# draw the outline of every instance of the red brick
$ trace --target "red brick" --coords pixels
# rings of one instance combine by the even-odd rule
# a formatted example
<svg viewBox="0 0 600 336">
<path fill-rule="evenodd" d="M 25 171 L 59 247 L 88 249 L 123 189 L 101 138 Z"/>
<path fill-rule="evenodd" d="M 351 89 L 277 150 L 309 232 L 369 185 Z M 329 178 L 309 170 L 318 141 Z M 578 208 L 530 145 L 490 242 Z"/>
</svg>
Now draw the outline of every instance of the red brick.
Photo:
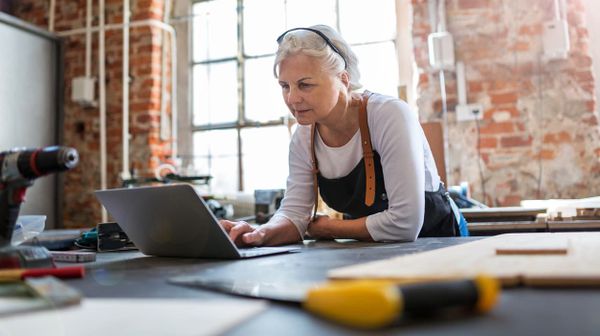
<svg viewBox="0 0 600 336">
<path fill-rule="evenodd" d="M 508 104 L 514 104 L 517 102 L 518 98 L 518 94 L 515 92 L 511 92 L 507 93 L 497 94 L 492 94 L 491 97 L 491 102 L 493 105 Z"/>
<path fill-rule="evenodd" d="M 429 82 L 429 75 L 426 73 L 421 73 L 419 76 L 419 84 L 427 85 Z"/>
<path fill-rule="evenodd" d="M 481 153 L 481 157 L 484 162 L 485 165 L 488 165 L 490 161 L 490 153 L 484 152 L 485 153 Z"/>
<path fill-rule="evenodd" d="M 477 93 L 483 91 L 483 85 L 481 81 L 469 81 L 467 82 L 468 88 L 468 92 L 471 93 Z"/>
<path fill-rule="evenodd" d="M 545 150 L 541 150 L 539 154 L 540 159 L 545 160 L 552 160 L 556 158 L 556 153 L 554 150 L 550 150 L 544 149 Z"/>
<path fill-rule="evenodd" d="M 506 148 L 515 147 L 523 147 L 530 146 L 532 142 L 532 137 L 530 136 L 505 136 L 507 137 L 502 137 L 500 142 L 501 146 L 502 147 Z"/>
<path fill-rule="evenodd" d="M 572 58 L 576 67 L 583 68 L 590 68 L 592 64 L 592 58 L 588 55 L 575 54 Z"/>
<path fill-rule="evenodd" d="M 490 149 L 497 148 L 497 146 L 498 142 L 496 138 L 492 137 L 483 137 L 479 140 L 478 144 L 479 148 L 485 149 L 484 148 Z"/>
<path fill-rule="evenodd" d="M 508 51 L 525 52 L 529 51 L 530 49 L 530 45 L 528 42 L 522 41 L 518 41 L 508 47 Z"/>
<path fill-rule="evenodd" d="M 594 78 L 590 67 L 590 69 L 586 71 L 574 72 L 573 74 L 575 78 L 578 82 L 593 82 L 593 80 Z"/>
<path fill-rule="evenodd" d="M 544 135 L 543 143 L 547 143 L 554 144 L 559 144 L 567 142 L 571 142 L 572 139 L 570 134 L 565 131 L 560 131 L 562 132 L 554 133 L 548 133 Z"/>
<path fill-rule="evenodd" d="M 581 26 L 583 22 L 582 13 L 578 13 L 570 11 L 567 14 L 567 21 L 569 25 L 569 26 L 573 27 L 574 26 Z"/>
<path fill-rule="evenodd" d="M 513 92 L 517 90 L 519 85 L 518 81 L 513 80 L 509 80 L 498 79 L 490 81 L 490 85 L 489 90 L 492 91 L 508 91 Z"/>
<path fill-rule="evenodd" d="M 595 88 L 594 82 L 586 82 L 585 84 L 581 84 L 580 87 L 586 92 L 590 94 L 594 94 Z"/>
<path fill-rule="evenodd" d="M 576 28 L 577 36 L 580 38 L 585 38 L 585 39 L 589 38 L 589 32 L 587 28 L 585 27 L 578 27 Z"/>
<path fill-rule="evenodd" d="M 596 107 L 596 101 L 594 100 L 589 100 L 585 102 L 586 106 L 586 110 L 589 111 L 595 111 Z"/>
<path fill-rule="evenodd" d="M 591 115 L 591 116 L 586 117 L 582 119 L 582 121 L 584 125 L 593 126 L 597 126 L 598 124 L 598 120 L 596 116 L 595 115 Z"/>
<path fill-rule="evenodd" d="M 503 206 L 519 206 L 522 199 L 523 198 L 519 195 L 510 195 L 506 196 L 499 201 L 500 204 L 498 205 Z"/>
<path fill-rule="evenodd" d="M 512 133 L 514 130 L 514 126 L 513 122 L 500 122 L 498 123 L 494 122 L 490 122 L 490 123 L 483 125 L 480 126 L 480 134 L 493 134 Z"/>
<path fill-rule="evenodd" d="M 541 35 L 543 32 L 543 28 L 542 24 L 538 23 L 530 25 L 524 25 L 519 28 L 519 35 Z"/>
<path fill-rule="evenodd" d="M 458 3 L 458 7 L 461 9 L 471 9 L 482 8 L 486 8 L 490 5 L 488 0 L 459 0 Z"/>
</svg>

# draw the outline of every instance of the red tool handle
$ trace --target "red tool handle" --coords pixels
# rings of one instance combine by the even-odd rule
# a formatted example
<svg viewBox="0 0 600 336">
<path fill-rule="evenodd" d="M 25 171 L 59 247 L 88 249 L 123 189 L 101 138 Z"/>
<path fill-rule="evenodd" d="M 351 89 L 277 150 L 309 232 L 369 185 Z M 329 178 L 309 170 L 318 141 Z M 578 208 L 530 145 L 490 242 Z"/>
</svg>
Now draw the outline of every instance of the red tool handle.
<svg viewBox="0 0 600 336">
<path fill-rule="evenodd" d="M 22 272 L 21 279 L 28 277 L 39 277 L 51 275 L 60 278 L 82 278 L 85 273 L 85 268 L 80 266 L 72 266 L 74 267 L 52 268 L 32 269 L 28 269 Z"/>
</svg>

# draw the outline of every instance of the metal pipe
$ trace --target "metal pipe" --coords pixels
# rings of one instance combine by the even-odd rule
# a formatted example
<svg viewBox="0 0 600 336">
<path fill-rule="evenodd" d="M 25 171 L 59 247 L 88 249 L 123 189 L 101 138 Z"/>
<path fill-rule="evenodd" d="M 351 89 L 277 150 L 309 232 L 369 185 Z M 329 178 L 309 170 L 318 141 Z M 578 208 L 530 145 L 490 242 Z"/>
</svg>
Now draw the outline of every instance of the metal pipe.
<svg viewBox="0 0 600 336">
<path fill-rule="evenodd" d="M 428 10 L 431 32 L 437 32 L 437 1 L 435 0 L 428 0 Z"/>
<path fill-rule="evenodd" d="M 177 55 L 176 36 L 174 28 L 170 36 L 171 46 L 171 109 L 172 121 L 171 125 L 172 129 L 171 133 L 172 141 L 172 159 L 175 160 L 178 155 L 178 127 L 177 92 Z M 169 27 L 173 28 L 172 26 Z"/>
<path fill-rule="evenodd" d="M 448 117 L 447 104 L 446 89 L 444 69 L 442 67 L 439 71 L 440 90 L 442 105 L 443 136 L 444 154 L 444 163 L 445 167 L 446 179 L 447 186 L 450 186 L 450 166 L 449 139 L 449 134 Z"/>
<path fill-rule="evenodd" d="M 107 164 L 106 133 L 106 93 L 105 70 L 105 33 L 104 26 L 105 22 L 104 11 L 105 4 L 104 0 L 99 0 L 99 46 L 98 50 L 99 82 L 99 96 L 100 104 L 99 108 L 100 116 L 100 159 L 101 189 L 103 190 L 107 188 Z M 102 208 L 102 222 L 107 222 L 107 214 L 106 209 Z"/>
<path fill-rule="evenodd" d="M 160 136 L 161 140 L 168 140 L 170 131 L 169 126 L 168 128 L 167 110 L 166 88 L 167 84 L 166 75 L 167 47 L 165 43 L 166 35 L 163 30 L 161 33 L 161 39 L 162 43 L 161 48 L 161 97 L 160 120 Z M 163 22 L 167 22 L 168 18 L 168 14 L 170 5 L 170 1 L 166 0 L 164 4 L 163 11 Z"/>
<path fill-rule="evenodd" d="M 555 21 L 556 20 L 560 20 L 561 18 L 561 10 L 559 0 L 554 0 L 553 4 L 554 10 Z"/>
<path fill-rule="evenodd" d="M 456 63 L 456 75 L 457 89 L 458 101 L 459 105 L 466 105 L 467 103 L 466 83 L 465 74 L 465 70 L 464 63 L 460 61 Z"/>
<path fill-rule="evenodd" d="M 438 9 L 439 10 L 438 15 L 439 24 L 438 29 L 439 32 L 443 32 L 447 31 L 446 16 L 445 4 L 445 0 L 439 0 Z"/>
<path fill-rule="evenodd" d="M 123 0 L 123 42 L 122 61 L 123 59 L 122 68 L 122 96 L 123 101 L 122 106 L 122 166 L 121 179 L 126 180 L 130 178 L 129 149 L 129 32 L 130 10 L 130 5 L 129 0 Z"/>
<path fill-rule="evenodd" d="M 92 7 L 92 0 L 87 0 L 86 13 L 85 44 L 85 77 L 90 79 L 91 75 L 91 52 L 92 44 L 91 37 Z"/>
<path fill-rule="evenodd" d="M 48 29 L 51 33 L 52 32 L 54 31 L 55 15 L 56 0 L 50 0 L 49 10 Z"/>
</svg>

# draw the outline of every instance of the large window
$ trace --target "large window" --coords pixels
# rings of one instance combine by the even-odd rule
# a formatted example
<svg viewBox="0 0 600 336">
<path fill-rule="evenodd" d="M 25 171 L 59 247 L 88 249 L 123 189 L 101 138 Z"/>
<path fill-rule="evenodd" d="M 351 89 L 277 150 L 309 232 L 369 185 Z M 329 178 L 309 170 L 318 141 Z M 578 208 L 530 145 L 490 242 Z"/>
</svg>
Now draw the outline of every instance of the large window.
<svg viewBox="0 0 600 336">
<path fill-rule="evenodd" d="M 367 3 L 355 0 L 212 0 L 195 2 L 192 7 L 193 15 L 193 36 L 192 87 L 194 168 L 200 173 L 213 175 L 210 190 L 215 193 L 228 193 L 236 191 L 252 192 L 256 189 L 284 188 L 288 171 L 288 146 L 294 122 L 283 102 L 280 88 L 272 73 L 274 56 L 277 46 L 275 39 L 281 32 L 294 27 L 327 24 L 337 29 L 352 46 L 359 59 L 362 82 L 365 89 L 397 97 L 398 69 L 395 44 L 396 30 L 395 0 L 378 0 Z"/>
</svg>

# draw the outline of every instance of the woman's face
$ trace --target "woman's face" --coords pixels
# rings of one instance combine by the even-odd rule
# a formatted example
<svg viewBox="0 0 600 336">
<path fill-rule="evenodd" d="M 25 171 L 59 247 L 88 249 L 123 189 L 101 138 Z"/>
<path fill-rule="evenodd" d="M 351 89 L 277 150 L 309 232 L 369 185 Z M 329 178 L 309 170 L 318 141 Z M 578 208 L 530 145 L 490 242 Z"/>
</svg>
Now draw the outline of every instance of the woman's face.
<svg viewBox="0 0 600 336">
<path fill-rule="evenodd" d="M 301 54 L 296 54 L 287 57 L 282 60 L 279 65 L 279 75 L 278 79 L 281 87 L 284 101 L 299 124 L 304 125 L 325 121 L 340 101 L 340 93 L 343 89 L 340 80 L 333 76 L 328 72 L 323 70 L 321 62 L 317 58 L 308 56 Z"/>
</svg>

